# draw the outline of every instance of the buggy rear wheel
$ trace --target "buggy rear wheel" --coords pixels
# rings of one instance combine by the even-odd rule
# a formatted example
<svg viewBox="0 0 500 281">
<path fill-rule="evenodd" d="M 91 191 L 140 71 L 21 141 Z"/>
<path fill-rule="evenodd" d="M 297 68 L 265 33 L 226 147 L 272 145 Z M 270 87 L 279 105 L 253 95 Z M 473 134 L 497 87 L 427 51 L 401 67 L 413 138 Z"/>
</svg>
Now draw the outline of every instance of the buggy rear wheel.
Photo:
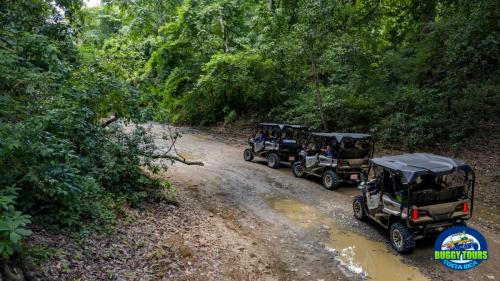
<svg viewBox="0 0 500 281">
<path fill-rule="evenodd" d="M 402 224 L 400 222 L 396 222 L 391 225 L 389 235 L 390 240 L 393 247 L 397 252 L 404 254 L 409 254 L 414 250 L 415 246 L 415 242 L 413 233 L 407 228 Z"/>
<path fill-rule="evenodd" d="M 363 196 L 356 196 L 353 201 L 353 209 L 354 215 L 357 219 L 361 221 L 365 221 L 367 220 L 367 216 L 365 212 L 364 204 L 363 200 Z"/>
<path fill-rule="evenodd" d="M 333 170 L 328 170 L 324 172 L 322 176 L 322 182 L 324 187 L 329 190 L 334 190 L 338 189 L 339 185 L 339 181 L 338 176 Z"/>
<path fill-rule="evenodd" d="M 295 176 L 301 178 L 305 177 L 306 175 L 305 168 L 302 162 L 300 161 L 296 161 L 292 166 L 292 171 L 294 175 Z"/>
<path fill-rule="evenodd" d="M 254 156 L 253 151 L 250 149 L 248 148 L 244 150 L 243 156 L 245 161 L 249 161 L 253 160 Z"/>
<path fill-rule="evenodd" d="M 268 166 L 272 168 L 278 168 L 280 165 L 280 160 L 279 156 L 275 153 L 270 153 L 268 157 Z"/>
</svg>

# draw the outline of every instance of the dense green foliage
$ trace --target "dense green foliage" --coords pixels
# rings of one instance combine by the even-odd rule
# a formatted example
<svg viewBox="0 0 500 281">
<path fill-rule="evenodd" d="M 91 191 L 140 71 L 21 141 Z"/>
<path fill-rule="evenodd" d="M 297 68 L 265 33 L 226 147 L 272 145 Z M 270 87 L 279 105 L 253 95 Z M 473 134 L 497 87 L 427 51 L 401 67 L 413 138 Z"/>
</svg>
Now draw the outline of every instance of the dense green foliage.
<svg viewBox="0 0 500 281">
<path fill-rule="evenodd" d="M 29 222 L 53 228 L 77 229 L 84 224 L 107 226 L 113 222 L 119 202 L 127 199 L 138 200 L 145 196 L 145 189 L 157 183 L 143 175 L 141 167 L 156 168 L 152 165 L 150 156 L 155 148 L 150 137 L 145 130 L 139 127 L 130 134 L 126 134 L 115 124 L 102 128 L 101 121 L 111 115 L 117 115 L 126 119 L 139 120 L 148 114 L 142 108 L 138 92 L 127 79 L 125 71 L 120 67 L 118 58 L 110 58 L 85 47 L 90 37 L 81 36 L 79 28 L 81 2 L 76 0 L 57 1 L 58 9 L 52 1 L 38 0 L 9 0 L 0 2 L 0 255 L 6 259 L 20 249 L 20 239 L 31 232 L 25 228 Z"/>
<path fill-rule="evenodd" d="M 500 4 L 495 0 L 467 1 L 434 0 L 430 1 L 410 0 L 399 1 L 385 0 L 332 1 L 316 0 L 271 0 L 259 1 L 237 0 L 136 1 L 110 0 L 107 7 L 93 12 L 100 14 L 102 24 L 109 25 L 98 32 L 108 35 L 113 23 L 113 44 L 129 53 L 132 49 L 142 55 L 143 67 L 131 67 L 136 73 L 136 84 L 143 94 L 152 95 L 163 110 L 156 110 L 156 116 L 173 122 L 204 125 L 253 116 L 272 121 L 284 121 L 308 124 L 318 129 L 372 132 L 384 141 L 409 146 L 432 144 L 437 141 L 455 141 L 472 133 L 479 128 L 494 129 L 498 121 L 499 112 Z"/>
<path fill-rule="evenodd" d="M 432 144 L 439 141 L 455 141 L 478 130 L 497 129 L 500 112 L 499 79 L 500 2 L 496 0 L 402 0 L 359 0 L 355 1 L 299 0 L 177 0 L 165 1 L 143 0 L 106 0 L 100 8 L 82 8 L 81 0 L 7 0 L 0 2 L 0 255 L 7 258 L 20 248 L 19 240 L 30 233 L 26 226 L 31 222 L 47 226 L 76 229 L 86 222 L 107 225 L 113 220 L 118 203 L 125 199 L 138 200 L 145 196 L 145 189 L 155 183 L 143 175 L 141 167 L 156 169 L 150 158 L 155 148 L 148 133 L 140 127 L 127 135 L 118 125 L 100 126 L 104 119 L 115 116 L 127 121 L 139 122 L 153 118 L 176 123 L 207 125 L 249 117 L 274 121 L 302 123 L 317 129 L 374 133 L 382 141 L 408 147 Z"/>
</svg>

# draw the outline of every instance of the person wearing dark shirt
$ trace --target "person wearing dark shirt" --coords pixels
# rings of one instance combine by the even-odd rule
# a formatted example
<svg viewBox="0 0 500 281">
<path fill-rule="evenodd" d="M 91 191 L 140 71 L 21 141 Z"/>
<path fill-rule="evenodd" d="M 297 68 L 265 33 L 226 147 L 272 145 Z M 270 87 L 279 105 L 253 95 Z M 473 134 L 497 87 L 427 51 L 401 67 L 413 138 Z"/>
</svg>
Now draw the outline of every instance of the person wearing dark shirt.
<svg viewBox="0 0 500 281">
<path fill-rule="evenodd" d="M 256 137 L 254 141 L 257 142 L 262 142 L 267 140 L 267 136 L 262 129 L 259 133 L 259 136 L 257 138 Z"/>
<path fill-rule="evenodd" d="M 328 145 L 327 146 L 322 148 L 321 150 L 325 155 L 326 156 L 330 158 L 334 158 L 336 156 L 334 150 L 330 147 L 332 146 Z"/>
<path fill-rule="evenodd" d="M 334 158 L 334 152 L 332 148 L 331 149 L 330 145 L 328 145 L 326 151 L 326 153 L 327 157 Z"/>
</svg>

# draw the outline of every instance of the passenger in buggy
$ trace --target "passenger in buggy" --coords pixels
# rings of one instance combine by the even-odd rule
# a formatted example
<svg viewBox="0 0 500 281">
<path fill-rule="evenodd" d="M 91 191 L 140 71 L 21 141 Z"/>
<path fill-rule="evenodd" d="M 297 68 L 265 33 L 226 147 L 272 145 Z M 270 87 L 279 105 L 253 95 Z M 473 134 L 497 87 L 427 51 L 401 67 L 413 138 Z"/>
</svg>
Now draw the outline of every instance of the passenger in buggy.
<svg viewBox="0 0 500 281">
<path fill-rule="evenodd" d="M 266 148 L 269 148 L 276 147 L 281 131 L 279 127 L 275 127 L 271 129 L 270 136 L 267 138 L 266 139 L 264 143 Z"/>
<path fill-rule="evenodd" d="M 325 156 L 331 158 L 335 158 L 335 153 L 331 147 L 330 145 L 325 145 L 327 146 L 323 146 L 323 149 L 322 147 L 321 151 L 324 155 Z"/>
<path fill-rule="evenodd" d="M 395 174 L 393 177 L 393 194 L 391 194 L 395 200 L 396 202 L 401 203 L 404 190 L 404 187 L 402 182 L 402 178 L 399 174 Z"/>
<path fill-rule="evenodd" d="M 291 129 L 287 128 L 286 128 L 284 132 L 284 134 L 283 143 L 288 144 L 295 144 L 296 142 L 293 137 L 293 131 Z"/>
</svg>

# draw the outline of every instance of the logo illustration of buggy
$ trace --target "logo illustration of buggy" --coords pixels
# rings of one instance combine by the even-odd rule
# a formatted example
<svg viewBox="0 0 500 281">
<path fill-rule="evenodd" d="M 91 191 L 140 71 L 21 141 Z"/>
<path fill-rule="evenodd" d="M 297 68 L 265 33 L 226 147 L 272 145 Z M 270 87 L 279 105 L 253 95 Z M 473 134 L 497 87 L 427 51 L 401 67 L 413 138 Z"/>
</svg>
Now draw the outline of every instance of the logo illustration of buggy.
<svg viewBox="0 0 500 281">
<path fill-rule="evenodd" d="M 440 234 L 435 243 L 435 248 L 434 253 L 435 259 L 439 261 L 447 267 L 456 270 L 466 270 L 471 269 L 479 265 L 483 261 L 488 259 L 488 252 L 486 240 L 481 233 L 472 228 L 460 226 L 461 227 L 453 227 L 446 230 Z"/>
</svg>

